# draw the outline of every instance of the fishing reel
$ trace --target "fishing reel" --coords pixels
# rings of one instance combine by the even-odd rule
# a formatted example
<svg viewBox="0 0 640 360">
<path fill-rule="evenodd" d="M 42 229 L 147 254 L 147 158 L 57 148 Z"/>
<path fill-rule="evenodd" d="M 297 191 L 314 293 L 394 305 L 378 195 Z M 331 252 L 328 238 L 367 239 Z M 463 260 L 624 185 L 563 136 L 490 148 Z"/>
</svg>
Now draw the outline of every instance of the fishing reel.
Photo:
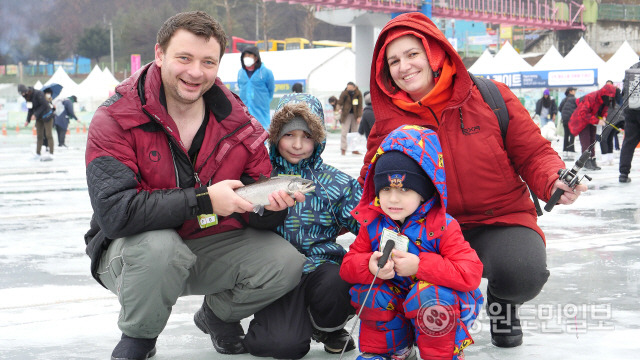
<svg viewBox="0 0 640 360">
<path fill-rule="evenodd" d="M 583 168 L 586 162 L 590 157 L 590 151 L 588 150 L 583 152 L 579 159 L 575 162 L 574 166 L 570 169 L 561 169 L 557 172 L 560 175 L 559 180 L 560 180 L 573 189 L 578 185 L 579 185 L 581 180 L 585 178 L 590 181 L 593 179 L 590 176 L 584 175 L 581 177 L 578 175 L 579 171 Z M 544 208 L 546 212 L 550 212 L 565 191 L 561 189 L 557 189 L 552 195 Z"/>
</svg>

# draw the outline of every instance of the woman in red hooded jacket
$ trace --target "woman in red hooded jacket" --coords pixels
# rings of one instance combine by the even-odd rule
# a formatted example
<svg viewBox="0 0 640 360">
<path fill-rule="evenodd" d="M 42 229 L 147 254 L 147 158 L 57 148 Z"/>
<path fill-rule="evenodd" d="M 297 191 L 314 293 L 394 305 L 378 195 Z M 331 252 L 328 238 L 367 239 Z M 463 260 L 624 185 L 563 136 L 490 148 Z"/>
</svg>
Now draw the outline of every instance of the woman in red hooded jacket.
<svg viewBox="0 0 640 360">
<path fill-rule="evenodd" d="M 601 170 L 597 165 L 595 158 L 595 147 L 591 146 L 596 142 L 596 125 L 605 125 L 605 120 L 607 116 L 608 108 L 616 93 L 616 87 L 612 84 L 607 84 L 600 89 L 590 93 L 581 98 L 576 109 L 573 113 L 569 121 L 568 125 L 572 135 L 579 136 L 582 152 L 589 150 L 592 155 L 585 164 L 585 168 L 592 170 Z"/>
<path fill-rule="evenodd" d="M 465 239 L 477 253 L 484 266 L 483 277 L 488 278 L 487 299 L 493 345 L 504 347 L 519 346 L 522 342 L 522 333 L 515 306 L 532 299 L 540 292 L 548 277 L 544 235 L 538 226 L 534 205 L 529 196 L 527 184 L 538 197 L 546 201 L 557 188 L 565 191 L 558 203 L 571 204 L 587 186 L 579 185 L 572 189 L 558 179 L 558 170 L 566 166 L 542 134 L 518 99 L 504 84 L 495 83 L 504 99 L 509 115 L 508 131 L 503 139 L 497 118 L 474 84 L 461 59 L 440 30 L 422 13 L 407 13 L 394 18 L 382 30 L 375 45 L 372 63 L 370 90 L 376 121 L 368 139 L 368 149 L 359 181 L 363 180 L 372 156 L 387 134 L 402 124 L 414 124 L 429 127 L 436 131 L 442 145 L 444 160 L 448 170 L 446 184 L 449 191 L 449 212 L 461 225 Z"/>
</svg>

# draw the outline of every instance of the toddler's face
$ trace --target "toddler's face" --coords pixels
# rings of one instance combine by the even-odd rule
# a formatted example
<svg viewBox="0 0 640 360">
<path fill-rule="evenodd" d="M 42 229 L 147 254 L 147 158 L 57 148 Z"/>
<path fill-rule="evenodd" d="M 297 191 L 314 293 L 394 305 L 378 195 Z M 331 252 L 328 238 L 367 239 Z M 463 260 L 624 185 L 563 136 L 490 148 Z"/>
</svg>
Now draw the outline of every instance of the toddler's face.
<svg viewBox="0 0 640 360">
<path fill-rule="evenodd" d="M 286 160 L 292 164 L 297 164 L 302 160 L 310 157 L 314 150 L 314 142 L 309 134 L 301 130 L 292 130 L 284 135 L 278 142 L 278 151 Z"/>
<path fill-rule="evenodd" d="M 407 217 L 414 213 L 417 208 L 424 202 L 422 196 L 413 190 L 406 188 L 386 187 L 381 189 L 378 195 L 382 210 L 392 219 L 403 223 Z"/>
</svg>

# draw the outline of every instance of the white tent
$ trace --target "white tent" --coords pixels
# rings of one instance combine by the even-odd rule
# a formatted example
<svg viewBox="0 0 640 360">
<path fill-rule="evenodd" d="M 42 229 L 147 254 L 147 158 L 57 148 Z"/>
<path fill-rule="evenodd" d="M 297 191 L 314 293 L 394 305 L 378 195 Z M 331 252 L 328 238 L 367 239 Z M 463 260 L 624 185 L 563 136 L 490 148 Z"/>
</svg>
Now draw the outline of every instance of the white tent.
<svg viewBox="0 0 640 360">
<path fill-rule="evenodd" d="M 63 87 L 61 93 L 57 96 L 63 98 L 73 95 L 78 95 L 78 84 L 71 79 L 63 68 L 60 65 L 56 70 L 52 76 L 44 85 L 48 85 L 52 83 L 57 83 Z"/>
<path fill-rule="evenodd" d="M 493 69 L 493 55 L 486 48 L 481 55 L 468 70 L 474 74 L 483 74 L 490 73 Z"/>
<path fill-rule="evenodd" d="M 501 48 L 495 56 L 493 60 L 493 65 L 495 72 L 504 73 L 508 73 L 524 71 L 530 71 L 533 69 L 531 65 L 525 61 L 513 47 L 509 42 L 505 42 Z"/>
<path fill-rule="evenodd" d="M 114 87 L 115 90 L 115 88 L 120 82 L 114 77 L 112 73 L 107 66 L 105 68 L 103 71 L 103 76 L 105 83 Z"/>
<path fill-rule="evenodd" d="M 551 70 L 560 70 L 563 63 L 563 57 L 556 48 L 553 44 L 547 51 L 544 55 L 533 67 L 533 69 L 538 71 Z"/>
<path fill-rule="evenodd" d="M 41 80 L 37 80 L 37 81 L 33 86 L 34 89 L 39 90 L 44 86 L 40 81 Z"/>
<path fill-rule="evenodd" d="M 355 81 L 355 55 L 351 49 L 342 47 L 265 52 L 260 53 L 262 63 L 273 72 L 275 81 L 301 81 L 306 82 L 305 91 L 320 97 L 331 95 L 338 95 L 345 87 L 348 81 Z M 236 91 L 237 74 L 241 67 L 240 58 L 241 53 L 232 53 L 223 55 L 218 75 L 223 82 L 231 85 L 232 90 Z M 368 84 L 358 84 L 361 88 L 368 88 Z"/>
<path fill-rule="evenodd" d="M 592 69 L 594 68 L 599 69 L 605 63 L 582 37 L 564 58 L 560 69 Z"/>
<path fill-rule="evenodd" d="M 108 83 L 101 69 L 96 65 L 85 79 L 79 84 L 77 94 L 78 104 L 85 107 L 87 110 L 92 111 L 98 108 L 104 101 L 108 99 L 115 86 L 115 85 Z"/>
<path fill-rule="evenodd" d="M 609 60 L 599 69 L 599 82 L 611 80 L 615 83 L 622 83 L 624 79 L 624 74 L 626 69 L 638 62 L 639 58 L 637 54 L 626 40 L 623 43 Z"/>
<path fill-rule="evenodd" d="M 532 66 L 523 59 L 512 46 L 509 42 L 505 42 L 505 43 L 495 56 L 492 57 L 488 50 L 485 50 L 478 60 L 468 69 L 471 73 L 483 75 L 515 73 L 523 71 L 532 71 Z"/>
</svg>

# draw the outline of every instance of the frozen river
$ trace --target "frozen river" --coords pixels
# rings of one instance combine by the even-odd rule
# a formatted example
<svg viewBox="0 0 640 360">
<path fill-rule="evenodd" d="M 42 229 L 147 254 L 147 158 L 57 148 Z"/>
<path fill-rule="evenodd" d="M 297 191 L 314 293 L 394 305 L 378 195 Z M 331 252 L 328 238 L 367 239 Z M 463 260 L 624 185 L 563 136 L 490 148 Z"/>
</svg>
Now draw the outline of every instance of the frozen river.
<svg viewBox="0 0 640 360">
<path fill-rule="evenodd" d="M 38 162 L 31 159 L 35 148 L 35 136 L 24 132 L 0 137 L 0 359 L 107 359 L 121 336 L 116 324 L 119 308 L 116 297 L 93 280 L 89 272 L 89 259 L 84 253 L 83 235 L 87 231 L 91 213 L 84 171 L 84 133 L 73 133 L 66 138 L 71 148 L 57 150 L 53 162 Z M 640 151 L 636 151 L 631 176 L 633 183 L 623 184 L 618 183 L 617 152 L 615 165 L 602 166 L 602 170 L 588 172 L 593 178 L 588 190 L 573 206 L 558 206 L 538 219 L 548 239 L 548 265 L 551 275 L 541 294 L 520 309 L 525 334 L 523 346 L 513 349 L 500 349 L 491 345 L 487 317 L 483 311 L 472 332 L 476 343 L 465 350 L 467 359 L 594 359 L 635 358 L 640 348 L 640 169 Z M 179 299 L 165 330 L 158 339 L 156 359 L 232 359 L 215 351 L 209 338 L 193 325 L 193 314 L 202 304 L 202 296 L 190 296 Z M 330 134 L 324 160 L 355 177 L 359 172 L 363 156 L 339 156 L 339 134 Z M 312 349 L 305 359 L 339 359 L 324 352 L 320 344 L 312 342 Z M 338 241 L 347 247 L 353 240 L 353 235 L 343 235 Z M 358 353 L 354 351 L 345 355 L 345 359 L 354 360 Z M 235 355 L 233 359 L 248 360 L 250 355 Z M 346 326 L 349 331 L 353 325 L 353 321 Z M 249 319 L 243 321 L 246 330 Z M 487 282 L 483 280 L 483 293 Z"/>
</svg>

